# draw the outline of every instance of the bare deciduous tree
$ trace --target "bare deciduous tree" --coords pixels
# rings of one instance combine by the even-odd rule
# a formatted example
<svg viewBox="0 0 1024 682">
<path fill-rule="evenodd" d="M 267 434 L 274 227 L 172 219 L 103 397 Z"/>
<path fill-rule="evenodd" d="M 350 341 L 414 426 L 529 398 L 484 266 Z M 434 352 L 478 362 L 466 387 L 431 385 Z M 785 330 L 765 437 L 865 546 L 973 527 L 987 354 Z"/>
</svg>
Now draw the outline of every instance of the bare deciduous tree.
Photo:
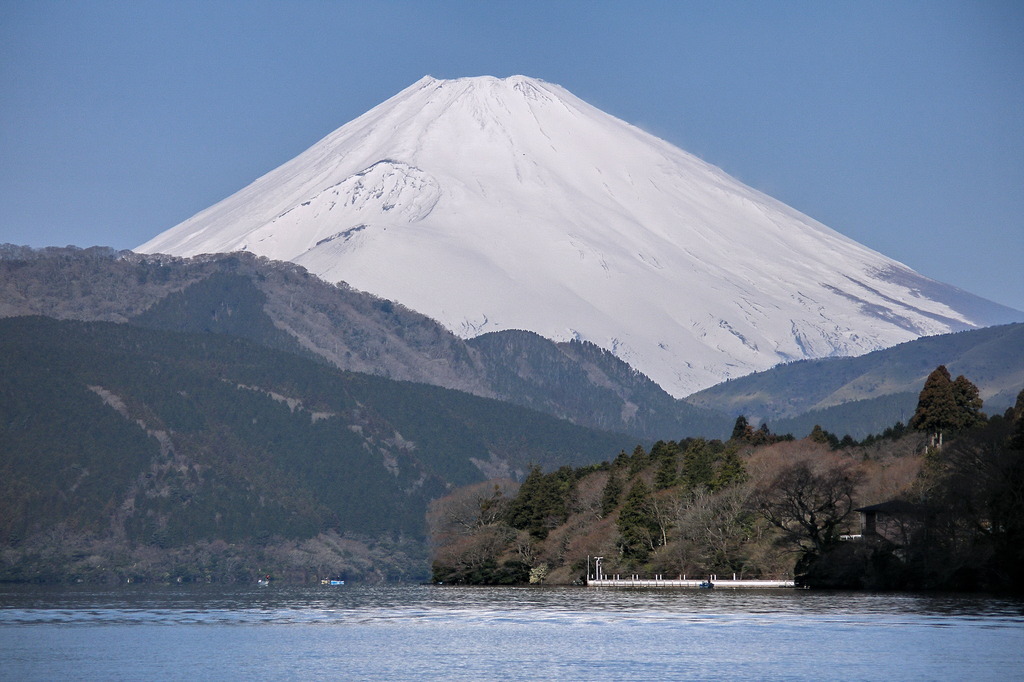
<svg viewBox="0 0 1024 682">
<path fill-rule="evenodd" d="M 861 474 L 849 463 L 833 458 L 824 458 L 819 460 L 800 460 L 782 469 L 767 487 L 761 490 L 758 508 L 767 521 L 781 530 L 788 538 L 805 552 L 819 554 L 839 540 L 843 525 L 854 509 L 853 495 Z"/>
</svg>

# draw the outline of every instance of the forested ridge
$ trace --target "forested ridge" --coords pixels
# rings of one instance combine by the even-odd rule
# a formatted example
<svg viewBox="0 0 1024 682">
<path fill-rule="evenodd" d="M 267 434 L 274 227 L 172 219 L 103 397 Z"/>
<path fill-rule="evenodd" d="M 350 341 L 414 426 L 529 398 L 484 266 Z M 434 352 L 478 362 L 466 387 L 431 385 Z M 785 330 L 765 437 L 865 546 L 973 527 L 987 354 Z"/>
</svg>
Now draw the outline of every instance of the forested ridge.
<svg viewBox="0 0 1024 682">
<path fill-rule="evenodd" d="M 518 476 L 533 462 L 584 464 L 592 454 L 627 444 L 628 437 L 589 430 L 526 409 L 441 388 L 340 371 L 320 362 L 223 334 L 167 332 L 120 324 L 27 317 L 0 321 L 0 580 L 246 579 L 260 571 L 286 573 L 299 580 L 326 572 L 370 579 L 415 579 L 425 571 L 424 516 L 426 502 L 451 488 L 496 475 Z"/>
<path fill-rule="evenodd" d="M 59 319 L 124 322 L 170 331 L 205 332 L 236 336 L 264 346 L 320 359 L 340 369 L 451 388 L 541 411 L 586 427 L 628 433 L 645 440 L 663 432 L 724 434 L 729 428 L 730 416 L 674 399 L 652 381 L 604 349 L 583 341 L 557 343 L 530 332 L 509 329 L 464 341 L 433 320 L 398 303 L 316 278 L 298 265 L 256 257 L 250 253 L 214 254 L 185 258 L 141 254 L 98 247 L 33 249 L 0 244 L 0 317 L 42 315 Z"/>
<path fill-rule="evenodd" d="M 768 421 L 782 432 L 807 433 L 816 423 L 828 429 L 862 438 L 881 431 L 897 421 L 908 422 L 915 409 L 917 395 L 927 375 L 937 366 L 944 365 L 955 374 L 968 376 L 979 388 L 989 411 L 1000 413 L 1012 406 L 1024 379 L 1024 324 L 1017 323 L 922 338 L 855 357 L 803 360 L 780 365 L 772 369 L 729 380 L 690 396 L 686 400 L 706 408 L 746 415 L 755 421 Z"/>
<path fill-rule="evenodd" d="M 902 389 L 935 366 L 930 359 L 951 356 L 950 368 L 974 368 L 1003 406 L 1021 385 L 1020 324 L 925 339 L 860 358 L 802 362 L 727 383 L 717 395 L 730 404 L 731 417 L 677 402 L 642 375 L 594 344 L 554 342 L 514 329 L 462 341 L 429 319 L 397 304 L 318 280 L 299 267 L 238 253 L 183 259 L 101 249 L 31 249 L 0 244 L 0 399 L 0 580 L 69 581 L 174 580 L 245 580 L 268 572 L 298 582 L 331 573 L 366 580 L 427 579 L 461 582 L 573 581 L 591 550 L 607 557 L 607 571 L 765 576 L 797 573 L 821 584 L 936 586 L 998 585 L 1019 540 L 1020 500 L 1003 483 L 1021 480 L 1008 435 L 1021 406 L 985 418 L 976 384 L 941 367 L 911 391 L 858 401 L 864 392 L 885 392 L 890 372 Z M 780 490 L 824 480 L 847 492 L 842 514 L 825 498 L 830 524 L 785 520 L 770 504 Z M 882 543 L 837 544 L 836 536 L 856 534 L 860 507 L 897 501 L 906 536 Z M 778 381 L 798 392 L 772 409 L 799 410 L 840 398 L 852 400 L 772 423 L 780 437 L 757 417 L 735 419 L 738 406 L 769 400 Z M 875 567 L 834 575 L 845 552 Z M 894 412 L 904 421 L 871 436 L 863 424 L 891 425 Z"/>
<path fill-rule="evenodd" d="M 818 587 L 890 589 L 1020 590 L 1024 576 L 1024 390 L 1006 413 L 986 417 L 976 387 L 962 375 L 954 380 L 943 365 L 929 375 L 909 424 L 899 424 L 858 441 L 816 427 L 803 439 L 772 434 L 765 426 L 755 429 L 741 416 L 729 440 L 658 441 L 649 449 L 639 446 L 601 464 L 545 471 L 536 466 L 520 486 L 512 481 L 495 481 L 468 486 L 431 504 L 429 518 L 433 544 L 433 577 L 436 582 L 462 584 L 584 582 L 593 557 L 603 556 L 603 574 L 678 577 L 794 578 L 801 584 Z"/>
<path fill-rule="evenodd" d="M 1023 398 L 1002 415 L 985 416 L 975 385 L 939 366 L 924 383 L 913 418 L 860 441 L 816 427 L 803 438 L 779 435 L 739 417 L 728 440 L 693 438 L 639 445 L 624 436 L 590 431 L 528 410 L 454 391 L 336 370 L 318 361 L 221 334 L 186 334 L 124 325 L 31 317 L 0 319 L 0 579 L 22 581 L 236 581 L 266 574 L 302 582 L 330 575 L 367 580 L 426 579 L 459 583 L 571 582 L 585 577 L 587 556 L 604 556 L 606 574 L 792 576 L 812 585 L 889 588 L 1003 589 L 1020 583 L 1024 541 Z M 895 502 L 904 510 L 887 536 L 869 541 L 842 540 L 859 532 L 858 508 Z"/>
<path fill-rule="evenodd" d="M 0 244 L 0 317 L 37 314 L 62 319 L 126 322 L 173 331 L 211 332 L 236 336 L 276 349 L 318 357 L 340 369 L 441 386 L 506 401 L 593 428 L 623 432 L 647 440 L 690 437 L 725 438 L 737 414 L 768 422 L 782 432 L 806 433 L 815 425 L 861 438 L 911 417 L 917 392 L 927 373 L 940 364 L 973 378 L 991 410 L 1005 411 L 1024 382 L 1024 323 L 924 338 L 857 357 L 799 361 L 731 380 L 681 400 L 674 399 L 653 382 L 605 350 L 586 342 L 556 343 L 531 332 L 508 330 L 462 340 L 430 319 L 399 304 L 316 278 L 299 266 L 240 253 L 179 258 L 94 247 L 36 249 Z"/>
</svg>

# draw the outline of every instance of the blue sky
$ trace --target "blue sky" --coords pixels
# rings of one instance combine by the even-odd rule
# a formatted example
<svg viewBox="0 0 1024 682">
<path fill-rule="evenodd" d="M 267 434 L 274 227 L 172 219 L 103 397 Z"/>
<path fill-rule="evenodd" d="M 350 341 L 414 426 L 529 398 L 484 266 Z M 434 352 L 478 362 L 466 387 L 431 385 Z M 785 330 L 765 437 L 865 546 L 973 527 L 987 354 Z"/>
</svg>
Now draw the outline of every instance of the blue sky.
<svg viewBox="0 0 1024 682">
<path fill-rule="evenodd" d="M 0 243 L 134 247 L 235 191 L 428 73 L 436 77 L 524 74 L 557 83 L 598 107 L 663 138 L 855 239 L 935 278 L 1024 311 L 1024 27 L 1024 3 L 1013 0 L 870 2 L 319 2 L 296 0 L 289 2 L 52 2 L 45 0 L 1 0 L 0 10 Z"/>
</svg>

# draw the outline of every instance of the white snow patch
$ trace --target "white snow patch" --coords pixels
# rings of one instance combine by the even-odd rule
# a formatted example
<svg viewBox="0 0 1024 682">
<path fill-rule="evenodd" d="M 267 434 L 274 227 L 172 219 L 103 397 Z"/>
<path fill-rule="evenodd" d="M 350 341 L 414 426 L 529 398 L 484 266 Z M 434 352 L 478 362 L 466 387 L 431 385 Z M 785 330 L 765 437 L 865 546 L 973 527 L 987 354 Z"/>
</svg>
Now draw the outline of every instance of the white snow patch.
<svg viewBox="0 0 1024 682">
<path fill-rule="evenodd" d="M 585 339 L 610 350 L 679 397 L 723 380 L 799 358 L 857 354 L 973 323 L 970 314 L 922 293 L 935 291 L 935 283 L 726 175 L 723 171 L 586 103 L 559 86 L 523 76 L 506 78 L 424 79 L 337 130 L 289 162 L 231 196 L 139 247 L 139 251 L 189 255 L 245 249 L 267 257 L 297 262 L 328 281 L 340 281 L 427 314 L 465 338 L 500 329 L 528 329 L 554 340 Z"/>
</svg>

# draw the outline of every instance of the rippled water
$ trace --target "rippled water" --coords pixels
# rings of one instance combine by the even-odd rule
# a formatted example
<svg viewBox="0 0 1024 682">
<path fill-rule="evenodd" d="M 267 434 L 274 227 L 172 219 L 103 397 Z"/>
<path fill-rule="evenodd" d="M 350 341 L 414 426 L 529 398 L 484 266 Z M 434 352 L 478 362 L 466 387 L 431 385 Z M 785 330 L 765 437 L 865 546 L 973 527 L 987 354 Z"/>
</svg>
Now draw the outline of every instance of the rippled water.
<svg viewBox="0 0 1024 682">
<path fill-rule="evenodd" d="M 125 587 L 119 589 L 0 587 L 0 678 L 7 679 L 500 679 L 747 679 L 862 679 L 1024 679 L 1024 601 L 974 596 L 840 593 L 795 590 L 751 591 L 705 590 L 673 591 L 625 591 L 576 588 L 466 588 L 419 586 L 270 587 Z"/>
</svg>

